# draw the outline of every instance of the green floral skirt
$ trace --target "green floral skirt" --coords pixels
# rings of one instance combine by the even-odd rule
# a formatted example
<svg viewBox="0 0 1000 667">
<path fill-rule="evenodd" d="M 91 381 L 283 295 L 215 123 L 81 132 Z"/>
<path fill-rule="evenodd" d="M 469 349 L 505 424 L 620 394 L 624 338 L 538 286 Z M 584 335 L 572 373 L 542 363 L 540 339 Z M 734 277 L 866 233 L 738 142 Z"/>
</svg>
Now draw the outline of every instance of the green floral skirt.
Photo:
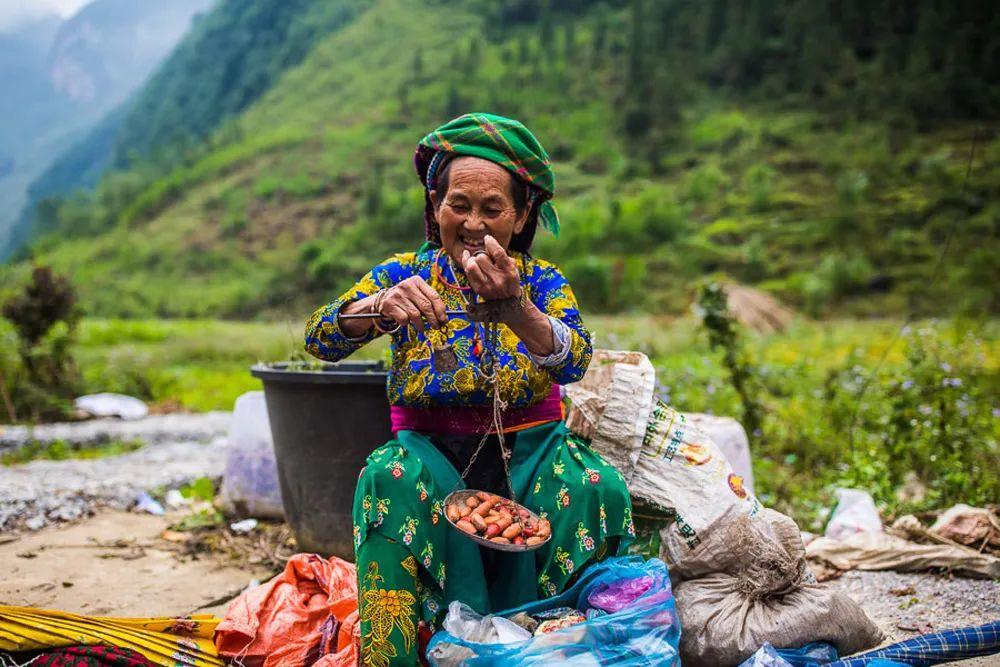
<svg viewBox="0 0 1000 667">
<path fill-rule="evenodd" d="M 562 422 L 552 422 L 517 432 L 510 463 L 512 487 L 518 502 L 551 521 L 553 537 L 544 547 L 528 553 L 505 553 L 481 548 L 449 525 L 444 515 L 444 500 L 453 490 L 466 488 L 454 466 L 426 435 L 412 431 L 399 431 L 395 439 L 371 453 L 360 475 L 354 499 L 354 537 L 358 573 L 363 665 L 417 665 L 418 645 L 439 627 L 449 602 L 458 599 L 482 614 L 501 610 L 560 593 L 589 562 L 625 552 L 635 535 L 628 492 L 622 475 L 588 447 L 587 442 L 570 433 Z"/>
</svg>

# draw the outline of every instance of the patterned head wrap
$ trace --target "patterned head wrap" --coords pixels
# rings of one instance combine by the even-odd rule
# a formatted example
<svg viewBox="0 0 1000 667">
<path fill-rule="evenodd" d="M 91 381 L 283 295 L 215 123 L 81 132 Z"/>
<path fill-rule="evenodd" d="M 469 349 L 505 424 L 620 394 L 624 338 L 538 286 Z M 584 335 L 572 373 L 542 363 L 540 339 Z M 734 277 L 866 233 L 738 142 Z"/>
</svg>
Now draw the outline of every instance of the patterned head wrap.
<svg viewBox="0 0 1000 667">
<path fill-rule="evenodd" d="M 559 219 L 555 208 L 550 202 L 555 190 L 554 173 L 547 153 L 532 133 L 520 121 L 485 113 L 469 113 L 452 120 L 433 131 L 420 140 L 414 158 L 417 173 L 425 187 L 425 225 L 427 241 L 440 245 L 440 237 L 428 191 L 436 189 L 436 177 L 446 158 L 461 155 L 475 156 L 501 165 L 528 186 L 531 209 L 528 221 L 533 233 L 534 224 L 538 222 L 555 236 L 559 235 Z"/>
</svg>

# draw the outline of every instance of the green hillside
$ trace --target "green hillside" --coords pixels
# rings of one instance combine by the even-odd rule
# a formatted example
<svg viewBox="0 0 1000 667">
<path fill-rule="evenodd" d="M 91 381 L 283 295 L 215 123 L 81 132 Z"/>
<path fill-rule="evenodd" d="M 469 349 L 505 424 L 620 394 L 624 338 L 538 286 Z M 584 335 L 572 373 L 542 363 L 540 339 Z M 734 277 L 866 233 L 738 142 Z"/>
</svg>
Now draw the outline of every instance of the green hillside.
<svg viewBox="0 0 1000 667">
<path fill-rule="evenodd" d="M 518 116 L 536 132 L 556 161 L 562 238 L 540 237 L 536 252 L 561 263 L 589 310 L 685 310 L 692 281 L 719 271 L 769 290 L 812 314 L 882 314 L 998 311 L 996 258 L 1000 249 L 1000 139 L 997 114 L 1000 84 L 987 76 L 1000 44 L 998 19 L 985 2 L 938 10 L 937 3 L 849 3 L 834 17 L 825 1 L 615 3 L 377 0 L 372 3 L 324 3 L 354 18 L 317 40 L 298 65 L 285 70 L 247 109 L 196 144 L 190 142 L 218 125 L 171 109 L 219 75 L 188 68 L 185 95 L 152 81 L 144 99 L 160 94 L 154 127 L 184 138 L 157 148 L 171 160 L 137 159 L 128 170 L 108 174 L 93 192 L 43 200 L 37 210 L 38 237 L 28 254 L 71 275 L 87 312 L 108 316 L 289 316 L 296 319 L 349 284 L 376 260 L 421 242 L 421 193 L 410 162 L 414 144 L 432 126 L 470 109 Z M 249 81 L 266 62 L 245 58 L 239 80 Z M 230 35 L 219 33 L 196 49 L 223 48 Z M 27 267 L 24 263 L 2 268 L 4 285 Z M 948 257 L 940 273 L 933 272 L 938 256 L 950 238 Z M 172 60 L 201 62 L 183 49 Z M 962 187 L 974 142 L 971 176 Z"/>
</svg>

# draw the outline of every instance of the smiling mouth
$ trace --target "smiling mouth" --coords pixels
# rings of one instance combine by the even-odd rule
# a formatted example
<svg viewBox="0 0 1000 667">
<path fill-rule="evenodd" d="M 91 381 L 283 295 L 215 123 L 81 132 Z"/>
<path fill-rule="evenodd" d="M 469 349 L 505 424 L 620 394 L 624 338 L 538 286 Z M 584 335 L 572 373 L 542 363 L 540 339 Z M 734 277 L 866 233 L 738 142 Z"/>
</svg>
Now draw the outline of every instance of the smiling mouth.
<svg viewBox="0 0 1000 667">
<path fill-rule="evenodd" d="M 485 251 L 485 238 L 476 238 L 459 235 L 458 238 L 463 245 L 470 253 L 474 254 L 479 251 Z"/>
</svg>

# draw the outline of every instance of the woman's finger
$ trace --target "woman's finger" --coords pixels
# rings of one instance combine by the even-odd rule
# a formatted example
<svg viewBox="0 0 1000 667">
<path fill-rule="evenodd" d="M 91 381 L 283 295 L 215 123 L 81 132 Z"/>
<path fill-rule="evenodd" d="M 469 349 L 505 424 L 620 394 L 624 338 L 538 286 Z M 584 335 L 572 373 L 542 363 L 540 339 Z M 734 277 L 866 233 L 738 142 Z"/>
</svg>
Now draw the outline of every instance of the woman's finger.
<svg viewBox="0 0 1000 667">
<path fill-rule="evenodd" d="M 481 296 L 484 296 L 484 290 L 488 290 L 489 282 L 483 273 L 475 258 L 470 257 L 466 259 L 463 267 L 470 285 L 475 292 Z"/>
<path fill-rule="evenodd" d="M 484 254 L 474 257 L 473 260 L 483 275 L 487 284 L 488 294 L 484 295 L 493 298 L 499 298 L 503 295 L 499 294 L 503 290 L 504 278 L 503 273 L 499 271 L 489 256 Z"/>
<path fill-rule="evenodd" d="M 503 266 L 505 258 L 509 260 L 509 257 L 504 249 L 492 235 L 485 235 L 484 242 L 486 253 L 490 258 L 493 263 L 497 266 Z"/>
<path fill-rule="evenodd" d="M 421 278 L 417 277 L 416 283 L 421 292 L 426 295 L 431 305 L 435 317 L 434 322 L 434 328 L 444 327 L 447 322 L 446 307 L 443 300 L 437 292 Z"/>
<path fill-rule="evenodd" d="M 400 326 L 407 326 L 409 319 L 405 310 L 395 303 L 384 303 L 381 309 L 384 316 L 392 320 Z"/>
<path fill-rule="evenodd" d="M 433 305 L 432 296 L 437 296 L 435 292 L 423 283 L 422 279 L 418 277 L 410 282 L 407 287 L 408 293 L 411 303 L 417 307 L 424 321 L 433 328 L 439 328 L 440 324 L 438 320 L 438 316 Z M 428 290 L 431 294 L 427 294 Z"/>
</svg>

